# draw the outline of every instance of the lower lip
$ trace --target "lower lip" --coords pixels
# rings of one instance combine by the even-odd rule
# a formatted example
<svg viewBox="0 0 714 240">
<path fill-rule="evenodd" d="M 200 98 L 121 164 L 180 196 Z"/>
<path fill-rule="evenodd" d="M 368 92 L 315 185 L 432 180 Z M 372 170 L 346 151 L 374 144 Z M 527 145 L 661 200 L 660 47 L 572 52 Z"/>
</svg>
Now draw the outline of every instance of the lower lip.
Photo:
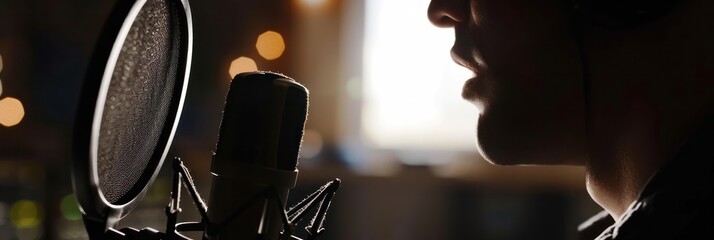
<svg viewBox="0 0 714 240">
<path fill-rule="evenodd" d="M 483 79 L 481 79 L 477 76 L 469 79 L 465 81 L 462 91 L 462 97 L 466 100 L 473 104 L 477 108 L 479 112 L 483 111 L 485 106 L 484 99 L 485 95 L 483 83 Z"/>
<path fill-rule="evenodd" d="M 479 97 L 478 90 L 480 90 L 478 84 L 480 82 L 477 76 L 475 76 L 465 81 L 462 91 L 462 97 L 467 100 L 472 101 L 474 101 Z"/>
</svg>

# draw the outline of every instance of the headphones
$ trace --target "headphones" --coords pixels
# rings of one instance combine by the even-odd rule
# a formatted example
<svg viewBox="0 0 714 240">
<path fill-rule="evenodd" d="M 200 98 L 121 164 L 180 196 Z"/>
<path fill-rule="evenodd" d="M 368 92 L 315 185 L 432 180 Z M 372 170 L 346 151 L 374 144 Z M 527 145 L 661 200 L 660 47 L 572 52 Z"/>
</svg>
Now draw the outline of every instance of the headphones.
<svg viewBox="0 0 714 240">
<path fill-rule="evenodd" d="M 677 6 L 680 0 L 571 0 L 571 2 L 574 12 L 580 23 L 580 27 L 597 27 L 610 30 L 619 31 L 631 29 L 638 27 L 651 22 L 664 16 Z"/>
</svg>

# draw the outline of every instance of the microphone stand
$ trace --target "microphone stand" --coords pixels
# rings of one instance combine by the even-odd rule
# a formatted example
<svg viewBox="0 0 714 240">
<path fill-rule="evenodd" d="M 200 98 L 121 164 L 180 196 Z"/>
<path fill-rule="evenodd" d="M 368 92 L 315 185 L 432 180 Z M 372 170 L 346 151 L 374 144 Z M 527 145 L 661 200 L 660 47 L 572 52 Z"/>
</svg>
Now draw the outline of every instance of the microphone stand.
<svg viewBox="0 0 714 240">
<path fill-rule="evenodd" d="M 207 207 L 205 203 L 199 194 L 196 188 L 192 178 L 188 170 L 179 157 L 175 157 L 172 165 L 173 167 L 173 182 L 170 202 L 166 208 L 167 221 L 166 228 L 167 239 L 171 240 L 178 239 L 182 240 L 189 239 L 178 232 L 187 231 L 203 231 L 208 222 Z M 180 204 L 181 188 L 182 182 L 185 186 L 193 200 L 194 204 L 197 208 L 202 220 L 201 222 L 189 222 L 177 223 L 178 213 L 181 212 Z"/>
<path fill-rule="evenodd" d="M 114 240 L 135 239 L 188 240 L 192 239 L 181 234 L 181 232 L 199 232 L 204 231 L 203 239 L 206 239 L 206 232 L 218 231 L 223 224 L 211 222 L 207 215 L 207 207 L 197 190 L 190 174 L 180 158 L 175 157 L 173 161 L 173 181 L 169 204 L 165 209 L 167 220 L 165 234 L 150 228 L 145 228 L 140 231 L 134 228 L 126 228 L 119 230 L 111 228 L 104 233 L 105 238 Z M 310 222 L 305 228 L 308 235 L 305 240 L 315 240 L 325 231 L 324 222 L 326 215 L 334 195 L 339 188 L 341 180 L 336 178 L 321 187 L 316 191 L 286 211 L 279 196 L 273 186 L 268 186 L 263 193 L 255 196 L 247 203 L 236 210 L 225 222 L 229 222 L 236 217 L 252 203 L 260 197 L 272 198 L 282 213 L 281 218 L 283 225 L 283 230 L 280 235 L 280 240 L 304 240 L 296 236 L 292 235 L 307 212 L 317 207 L 317 211 Z M 178 214 L 182 211 L 180 207 L 181 188 L 182 184 L 186 187 L 201 217 L 201 222 L 178 222 Z M 262 227 L 266 222 L 265 214 L 266 214 L 268 201 L 266 201 L 261 222 L 256 230 L 258 240 L 264 240 L 264 235 Z"/>
</svg>

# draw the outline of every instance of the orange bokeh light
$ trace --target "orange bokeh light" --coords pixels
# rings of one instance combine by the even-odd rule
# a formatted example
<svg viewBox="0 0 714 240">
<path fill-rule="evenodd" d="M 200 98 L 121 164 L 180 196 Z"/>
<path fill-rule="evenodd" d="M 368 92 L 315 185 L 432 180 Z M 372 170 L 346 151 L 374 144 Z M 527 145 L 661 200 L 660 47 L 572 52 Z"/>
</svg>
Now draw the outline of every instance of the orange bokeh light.
<svg viewBox="0 0 714 240">
<path fill-rule="evenodd" d="M 237 74 L 244 72 L 255 71 L 257 71 L 258 70 L 256 62 L 252 59 L 247 57 L 242 56 L 232 61 L 229 70 L 229 74 L 232 80 Z"/>
<path fill-rule="evenodd" d="M 4 126 L 9 127 L 16 125 L 22 120 L 25 114 L 24 108 L 22 104 L 18 99 L 8 97 L 0 100 L 0 124 Z"/>
<path fill-rule="evenodd" d="M 259 35 L 256 43 L 256 47 L 260 55 L 264 58 L 268 60 L 273 60 L 279 58 L 283 53 L 285 49 L 285 44 L 283 38 L 281 34 L 273 31 L 267 31 Z"/>
</svg>

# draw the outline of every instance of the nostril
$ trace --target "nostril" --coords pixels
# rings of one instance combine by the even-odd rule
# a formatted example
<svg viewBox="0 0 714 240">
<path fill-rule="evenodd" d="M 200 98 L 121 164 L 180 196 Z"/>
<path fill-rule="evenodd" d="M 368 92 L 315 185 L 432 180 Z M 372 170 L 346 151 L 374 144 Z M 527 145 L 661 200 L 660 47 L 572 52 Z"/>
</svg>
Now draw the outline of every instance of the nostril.
<svg viewBox="0 0 714 240">
<path fill-rule="evenodd" d="M 456 23 L 456 21 L 452 18 L 450 16 L 444 15 L 438 21 L 438 22 L 437 26 L 442 27 L 453 27 Z"/>
<path fill-rule="evenodd" d="M 468 11 L 468 3 L 466 6 L 462 6 L 463 1 L 449 0 L 432 0 L 428 8 L 428 15 L 429 19 L 435 26 L 440 27 L 454 27 L 457 23 L 465 21 L 466 14 L 463 13 Z"/>
</svg>

